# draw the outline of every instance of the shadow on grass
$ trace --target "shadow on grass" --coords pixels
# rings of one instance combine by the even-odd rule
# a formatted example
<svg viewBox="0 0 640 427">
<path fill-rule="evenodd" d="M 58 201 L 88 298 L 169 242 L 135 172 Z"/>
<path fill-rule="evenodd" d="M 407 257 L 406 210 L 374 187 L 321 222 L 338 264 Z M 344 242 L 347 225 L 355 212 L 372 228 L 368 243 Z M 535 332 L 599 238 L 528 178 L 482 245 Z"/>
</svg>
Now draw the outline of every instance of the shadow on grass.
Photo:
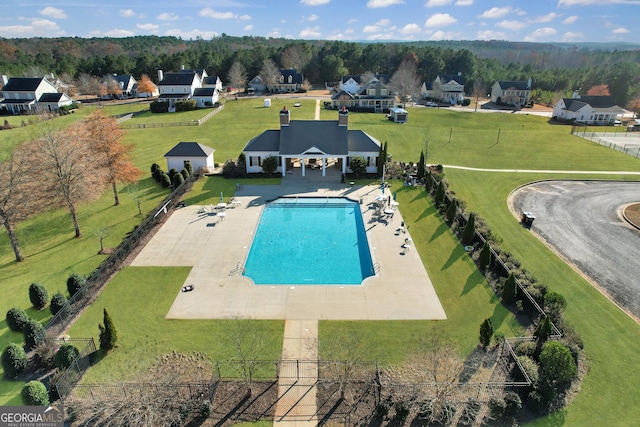
<svg viewBox="0 0 640 427">
<path fill-rule="evenodd" d="M 435 240 L 448 230 L 450 229 L 448 225 L 446 223 L 442 222 L 434 232 L 430 238 L 430 242 L 434 241 Z M 458 245 L 456 251 L 458 250 L 462 250 L 463 252 L 463 248 L 459 246 Z"/>
<path fill-rule="evenodd" d="M 465 295 L 474 289 L 475 287 L 483 282 L 483 277 L 475 272 L 474 272 L 469 275 L 469 276 L 461 293 L 461 297 Z"/>
<path fill-rule="evenodd" d="M 43 325 L 47 323 L 42 321 L 46 319 L 48 321 L 52 316 L 52 315 L 48 307 L 48 306 L 43 309 L 39 310 L 36 309 L 32 306 L 25 310 L 26 314 L 31 318 L 39 322 L 43 323 Z"/>
</svg>

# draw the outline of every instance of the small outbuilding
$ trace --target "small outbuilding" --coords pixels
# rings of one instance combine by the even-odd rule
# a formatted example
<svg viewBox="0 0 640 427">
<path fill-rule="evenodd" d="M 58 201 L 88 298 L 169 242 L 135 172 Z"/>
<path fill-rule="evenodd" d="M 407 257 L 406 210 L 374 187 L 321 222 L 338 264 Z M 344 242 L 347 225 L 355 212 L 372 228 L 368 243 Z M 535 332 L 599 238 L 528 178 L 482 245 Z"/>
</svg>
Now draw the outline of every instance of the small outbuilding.
<svg viewBox="0 0 640 427">
<path fill-rule="evenodd" d="M 406 123 L 407 121 L 408 116 L 408 112 L 402 108 L 391 108 L 390 111 L 388 118 L 393 121 L 397 123 Z"/>
<path fill-rule="evenodd" d="M 212 173 L 214 169 L 214 154 L 215 150 L 212 148 L 197 142 L 180 142 L 169 151 L 164 156 L 167 161 L 168 170 L 174 168 L 180 171 L 184 168 L 185 163 L 189 161 L 193 167 L 193 171 L 197 171 L 201 168 L 206 173 Z"/>
</svg>

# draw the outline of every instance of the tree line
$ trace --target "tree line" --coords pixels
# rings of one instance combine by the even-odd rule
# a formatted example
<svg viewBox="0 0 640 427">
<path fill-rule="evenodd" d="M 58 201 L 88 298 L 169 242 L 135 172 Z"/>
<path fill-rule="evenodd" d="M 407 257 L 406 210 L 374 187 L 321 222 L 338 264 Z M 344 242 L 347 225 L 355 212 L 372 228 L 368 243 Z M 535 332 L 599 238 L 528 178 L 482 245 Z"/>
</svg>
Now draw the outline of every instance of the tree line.
<svg viewBox="0 0 640 427">
<path fill-rule="evenodd" d="M 391 75 L 410 57 L 415 60 L 417 74 L 422 81 L 433 81 L 437 75 L 463 75 L 468 93 L 479 81 L 485 93 L 496 80 L 526 81 L 531 76 L 540 101 L 576 90 L 585 91 L 596 85 L 607 84 L 616 102 L 623 107 L 640 95 L 640 49 L 626 51 L 586 48 L 565 48 L 549 45 L 490 41 L 456 42 L 402 42 L 368 43 L 317 40 L 309 41 L 245 36 L 235 38 L 224 34 L 211 40 L 198 39 L 185 41 L 174 37 L 143 36 L 117 39 L 108 38 L 0 39 L 0 72 L 14 76 L 40 76 L 52 72 L 71 80 L 84 75 L 103 76 L 112 73 L 139 76 L 145 74 L 156 80 L 157 70 L 178 71 L 183 65 L 192 69 L 206 69 L 209 75 L 217 75 L 227 83 L 234 63 L 241 64 L 249 79 L 259 74 L 266 60 L 272 61 L 277 67 L 298 69 L 312 85 L 338 81 L 344 75 L 360 75 L 366 72 Z"/>
</svg>

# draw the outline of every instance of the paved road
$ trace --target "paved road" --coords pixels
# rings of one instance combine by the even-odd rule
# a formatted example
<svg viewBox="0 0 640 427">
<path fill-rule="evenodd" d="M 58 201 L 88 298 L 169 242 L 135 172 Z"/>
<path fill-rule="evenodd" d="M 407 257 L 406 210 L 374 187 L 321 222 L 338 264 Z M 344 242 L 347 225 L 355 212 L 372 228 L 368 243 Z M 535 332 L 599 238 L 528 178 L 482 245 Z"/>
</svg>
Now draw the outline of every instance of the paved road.
<svg viewBox="0 0 640 427">
<path fill-rule="evenodd" d="M 530 184 L 521 188 L 512 195 L 511 204 L 516 212 L 531 211 L 536 217 L 532 229 L 601 288 L 615 301 L 639 319 L 640 315 L 640 232 L 627 224 L 621 216 L 621 208 L 627 204 L 640 201 L 640 183 L 634 182 L 549 181 Z"/>
</svg>

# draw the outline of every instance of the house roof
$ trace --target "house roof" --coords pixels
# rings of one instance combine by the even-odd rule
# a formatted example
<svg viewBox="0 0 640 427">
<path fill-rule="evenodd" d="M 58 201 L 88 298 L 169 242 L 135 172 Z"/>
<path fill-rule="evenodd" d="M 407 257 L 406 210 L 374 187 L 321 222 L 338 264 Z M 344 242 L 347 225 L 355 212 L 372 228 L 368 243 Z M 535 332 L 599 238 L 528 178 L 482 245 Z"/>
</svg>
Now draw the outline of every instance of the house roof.
<svg viewBox="0 0 640 427">
<path fill-rule="evenodd" d="M 381 143 L 376 139 L 371 136 L 365 132 L 361 130 L 348 130 L 348 150 L 352 152 L 375 152 L 379 151 Z"/>
<path fill-rule="evenodd" d="M 46 102 L 50 103 L 54 102 L 56 103 L 60 101 L 63 98 L 64 94 L 62 93 L 45 93 L 40 96 L 38 102 Z"/>
<path fill-rule="evenodd" d="M 334 100 L 351 100 L 355 99 L 355 97 L 352 93 L 342 90 L 332 96 L 331 99 Z"/>
<path fill-rule="evenodd" d="M 360 84 L 361 82 L 361 76 L 359 75 L 346 75 L 342 77 L 342 82 L 343 84 L 349 81 L 349 79 L 353 79 L 356 83 Z"/>
<path fill-rule="evenodd" d="M 214 87 L 208 87 L 204 88 L 196 88 L 194 91 L 193 96 L 196 97 L 212 97 L 214 96 L 216 92 L 216 88 Z"/>
<path fill-rule="evenodd" d="M 164 157 L 209 157 L 215 150 L 212 148 L 197 142 L 180 142 L 164 155 Z"/>
<path fill-rule="evenodd" d="M 18 78 L 12 77 L 2 89 L 2 91 L 7 92 L 27 91 L 34 92 L 45 78 Z"/>
<path fill-rule="evenodd" d="M 157 98 L 160 99 L 171 99 L 184 100 L 188 99 L 191 95 L 187 93 L 183 94 L 162 94 Z"/>
<path fill-rule="evenodd" d="M 524 81 L 497 81 L 498 84 L 502 90 L 512 89 L 519 90 L 528 90 L 532 89 L 528 86 L 528 82 Z"/>
<path fill-rule="evenodd" d="M 280 130 L 267 130 L 262 133 L 251 140 L 246 146 L 244 151 L 261 152 L 263 151 L 268 152 L 275 152 L 279 151 L 280 141 Z"/>
<path fill-rule="evenodd" d="M 616 104 L 611 96 L 583 96 L 579 98 L 562 98 L 565 105 L 565 109 L 574 112 L 579 110 L 588 104 L 595 112 L 609 112 L 622 113 L 623 109 Z"/>
<path fill-rule="evenodd" d="M 184 72 L 176 73 L 167 73 L 163 75 L 163 80 L 159 82 L 159 86 L 169 86 L 174 85 L 185 86 L 191 86 L 196 78 L 196 73 L 192 71 L 187 73 L 186 69 Z"/>
<path fill-rule="evenodd" d="M 375 80 L 362 87 L 357 93 L 360 98 L 380 99 L 393 98 L 389 95 L 382 95 L 381 92 L 382 89 L 388 89 L 386 85 L 380 81 L 375 81 Z M 367 95 L 367 91 L 371 89 L 371 88 L 375 89 L 375 95 Z"/>
<path fill-rule="evenodd" d="M 280 73 L 284 78 L 286 83 L 287 82 L 288 84 L 288 77 L 291 76 L 292 78 L 292 82 L 290 83 L 298 84 L 302 84 L 303 82 L 303 78 L 302 74 L 293 69 L 283 69 L 279 71 L 281 72 Z"/>
<path fill-rule="evenodd" d="M 221 82 L 220 78 L 217 76 L 209 76 L 204 78 L 203 83 L 204 84 L 214 85 Z"/>
<path fill-rule="evenodd" d="M 209 74 L 207 74 L 205 69 L 194 69 L 196 70 L 188 69 L 182 69 L 184 70 L 180 70 L 179 73 L 196 73 L 199 77 L 200 79 Z"/>
<path fill-rule="evenodd" d="M 129 88 L 129 86 L 135 83 L 135 79 L 131 76 L 123 75 L 114 75 L 114 79 L 120 84 L 121 84 L 121 88 L 125 90 Z"/>
<path fill-rule="evenodd" d="M 464 85 L 465 84 L 465 80 L 462 76 L 458 75 L 443 75 L 439 76 L 441 82 L 446 84 L 452 81 L 454 81 L 460 85 Z"/>
</svg>

